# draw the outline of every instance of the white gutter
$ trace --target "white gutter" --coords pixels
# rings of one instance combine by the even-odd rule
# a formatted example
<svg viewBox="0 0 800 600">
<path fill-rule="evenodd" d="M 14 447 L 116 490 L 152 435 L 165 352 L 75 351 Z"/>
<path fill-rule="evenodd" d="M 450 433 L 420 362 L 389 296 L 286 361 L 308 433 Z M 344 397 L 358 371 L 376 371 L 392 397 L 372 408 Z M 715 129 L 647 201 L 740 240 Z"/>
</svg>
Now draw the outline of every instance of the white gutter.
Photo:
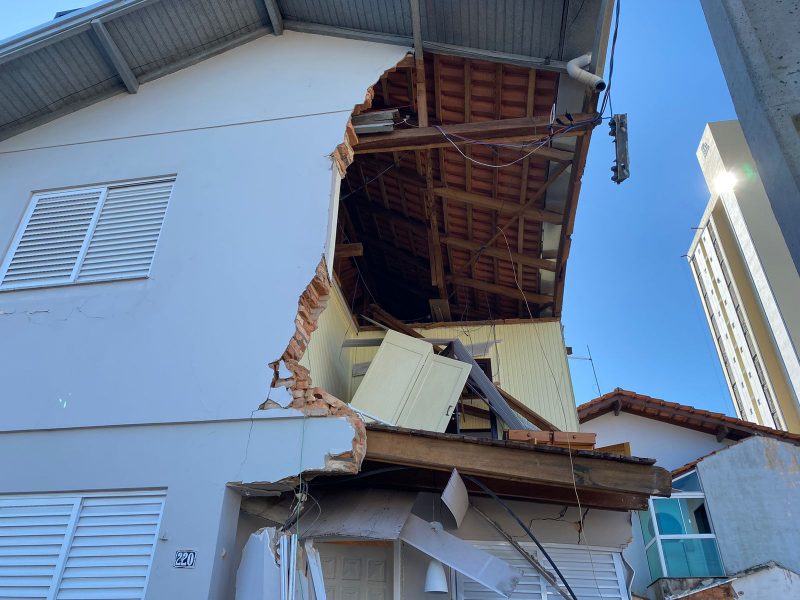
<svg viewBox="0 0 800 600">
<path fill-rule="evenodd" d="M 566 65 L 567 72 L 571 77 L 598 92 L 606 89 L 607 83 L 600 77 L 582 68 L 590 65 L 592 58 L 591 52 L 568 61 Z"/>
</svg>

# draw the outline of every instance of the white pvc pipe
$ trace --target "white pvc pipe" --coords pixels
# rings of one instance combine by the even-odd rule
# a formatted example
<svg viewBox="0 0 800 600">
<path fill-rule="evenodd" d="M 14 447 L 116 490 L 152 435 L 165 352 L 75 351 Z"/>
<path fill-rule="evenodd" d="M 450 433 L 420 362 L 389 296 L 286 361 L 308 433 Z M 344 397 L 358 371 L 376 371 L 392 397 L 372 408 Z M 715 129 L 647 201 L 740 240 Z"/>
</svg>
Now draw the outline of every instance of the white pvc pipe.
<svg viewBox="0 0 800 600">
<path fill-rule="evenodd" d="M 587 86 L 592 88 L 596 91 L 603 91 L 606 87 L 606 82 L 600 77 L 590 72 L 582 69 L 591 63 L 591 52 L 568 61 L 566 66 L 568 74 L 573 78 Z"/>
</svg>

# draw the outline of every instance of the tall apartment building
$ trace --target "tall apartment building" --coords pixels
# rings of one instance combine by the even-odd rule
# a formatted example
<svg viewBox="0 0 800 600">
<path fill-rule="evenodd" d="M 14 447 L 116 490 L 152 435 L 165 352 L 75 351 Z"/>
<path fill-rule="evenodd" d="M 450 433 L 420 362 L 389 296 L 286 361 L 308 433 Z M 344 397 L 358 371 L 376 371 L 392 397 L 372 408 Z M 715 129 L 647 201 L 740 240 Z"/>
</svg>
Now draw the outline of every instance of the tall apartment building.
<svg viewBox="0 0 800 600">
<path fill-rule="evenodd" d="M 800 4 L 796 1 L 774 2 L 759 0 L 701 0 L 706 19 L 744 134 L 768 195 L 768 203 L 792 257 L 795 270 L 800 272 L 800 79 L 797 68 L 800 63 L 800 47 L 797 43 Z"/>
<path fill-rule="evenodd" d="M 738 121 L 727 121 L 707 124 L 697 154 L 711 197 L 688 253 L 688 257 L 735 407 L 737 417 L 778 429 L 800 432 L 800 354 L 800 311 L 797 304 L 800 293 L 800 279 Z"/>
</svg>

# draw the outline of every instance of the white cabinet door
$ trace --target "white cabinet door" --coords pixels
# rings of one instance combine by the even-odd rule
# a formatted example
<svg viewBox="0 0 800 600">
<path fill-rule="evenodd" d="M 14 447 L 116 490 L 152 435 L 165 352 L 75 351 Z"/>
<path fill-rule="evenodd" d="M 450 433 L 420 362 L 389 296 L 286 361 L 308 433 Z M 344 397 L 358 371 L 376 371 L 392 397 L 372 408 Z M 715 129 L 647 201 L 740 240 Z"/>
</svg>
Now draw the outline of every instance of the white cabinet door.
<svg viewBox="0 0 800 600">
<path fill-rule="evenodd" d="M 456 403 L 471 370 L 471 365 L 434 354 L 430 343 L 392 331 L 388 331 L 351 403 L 354 407 L 391 424 L 403 427 L 441 432 L 445 430 Z"/>
<path fill-rule="evenodd" d="M 432 354 L 426 359 L 426 364 L 405 404 L 399 420 L 398 425 L 408 428 L 444 432 L 471 370 L 471 365 L 452 359 Z"/>
<path fill-rule="evenodd" d="M 429 343 L 392 331 L 388 331 L 351 402 L 353 406 L 392 424 L 398 424 L 399 417 L 420 373 L 424 367 L 428 358 L 433 352 Z"/>
</svg>

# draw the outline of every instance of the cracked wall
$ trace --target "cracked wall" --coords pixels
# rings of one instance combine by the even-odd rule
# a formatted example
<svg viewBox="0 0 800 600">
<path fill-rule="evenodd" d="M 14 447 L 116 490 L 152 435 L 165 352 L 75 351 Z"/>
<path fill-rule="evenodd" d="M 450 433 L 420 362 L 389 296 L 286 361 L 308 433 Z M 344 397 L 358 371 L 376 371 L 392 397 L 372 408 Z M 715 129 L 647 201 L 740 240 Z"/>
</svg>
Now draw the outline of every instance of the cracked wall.
<svg viewBox="0 0 800 600">
<path fill-rule="evenodd" d="M 407 53 L 405 48 L 289 32 L 280 37 L 267 36 L 141 86 L 138 94 L 111 98 L 0 143 L 0 249 L 7 249 L 33 192 L 176 174 L 176 180 L 149 279 L 0 293 L 0 362 L 4 384 L 0 430 L 96 426 L 248 418 L 265 399 L 272 374 L 266 364 L 281 356 L 294 334 L 298 295 L 305 289 L 326 246 L 333 165 L 330 152 L 341 142 L 354 106 L 364 101 L 364 91 Z M 337 404 L 320 393 L 307 403 Z"/>
</svg>

